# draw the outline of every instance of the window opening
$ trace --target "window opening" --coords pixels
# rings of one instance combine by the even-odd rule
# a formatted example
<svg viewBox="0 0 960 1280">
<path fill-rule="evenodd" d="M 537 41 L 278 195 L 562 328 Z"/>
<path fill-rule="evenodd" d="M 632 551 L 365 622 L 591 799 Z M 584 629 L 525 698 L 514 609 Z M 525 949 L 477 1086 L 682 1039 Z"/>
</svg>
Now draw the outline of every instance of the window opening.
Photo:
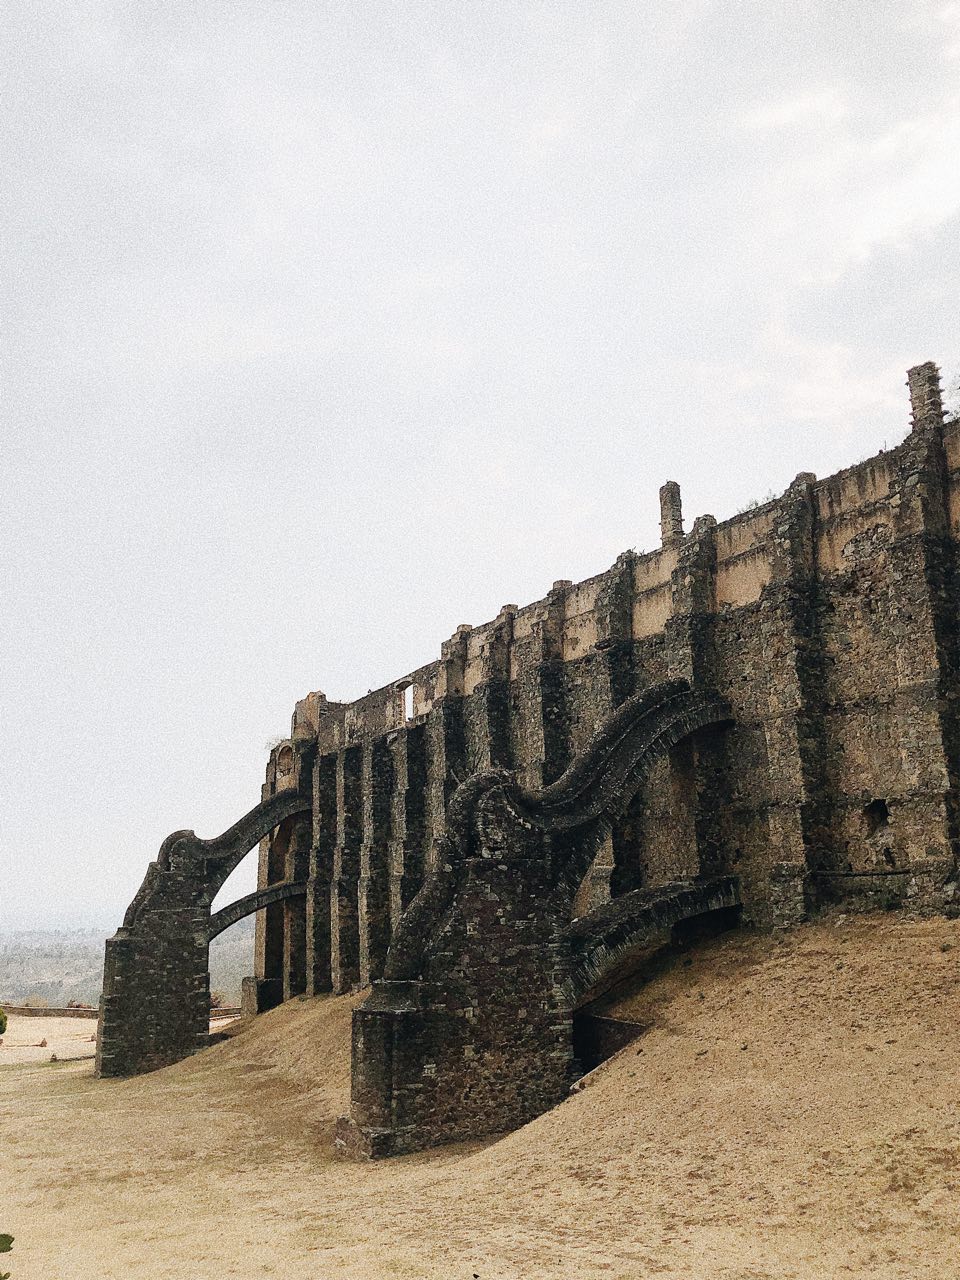
<svg viewBox="0 0 960 1280">
<path fill-rule="evenodd" d="M 883 799 L 872 799 L 863 809 L 868 837 L 889 826 L 890 818 L 887 802 Z"/>
</svg>

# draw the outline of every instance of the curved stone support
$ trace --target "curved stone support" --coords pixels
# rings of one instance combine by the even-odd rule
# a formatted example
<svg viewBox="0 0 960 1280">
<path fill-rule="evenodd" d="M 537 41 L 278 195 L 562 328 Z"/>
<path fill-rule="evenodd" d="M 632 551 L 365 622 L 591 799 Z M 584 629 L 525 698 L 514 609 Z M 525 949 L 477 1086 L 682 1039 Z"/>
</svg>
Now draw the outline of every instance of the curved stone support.
<svg viewBox="0 0 960 1280">
<path fill-rule="evenodd" d="M 613 819 L 624 812 L 654 764 L 682 740 L 703 729 L 732 724 L 729 708 L 721 699 L 696 693 L 683 679 L 662 683 L 628 700 L 604 722 L 589 747 L 574 759 L 559 780 L 537 792 L 520 787 L 512 773 L 501 770 L 482 771 L 462 783 L 452 797 L 437 864 L 399 923 L 386 959 L 385 980 L 411 980 L 419 978 L 437 928 L 453 901 L 471 858 L 490 857 L 496 848 L 533 839 L 538 846 L 533 856 L 550 860 L 550 885 L 572 899 Z"/>
<path fill-rule="evenodd" d="M 208 940 L 211 941 L 222 932 L 240 920 L 276 902 L 305 896 L 307 890 L 306 882 L 281 882 L 247 895 L 210 916 L 208 927 Z"/>
<path fill-rule="evenodd" d="M 564 990 L 564 1001 L 572 1008 L 578 1007 L 588 998 L 594 998 L 614 981 L 626 963 L 639 952 L 668 941 L 674 927 L 682 922 L 722 911 L 736 912 L 742 905 L 737 877 L 727 876 L 709 880 L 674 883 L 651 890 L 635 890 L 572 922 L 563 935 L 571 953 L 571 968 Z"/>
<path fill-rule="evenodd" d="M 157 861 L 161 868 L 175 870 L 203 863 L 214 898 L 228 877 L 252 848 L 265 836 L 287 818 L 311 811 L 311 798 L 295 790 L 282 790 L 258 804 L 220 836 L 209 840 L 197 837 L 193 831 L 177 831 L 162 842 Z"/>
<path fill-rule="evenodd" d="M 495 768 L 470 777 L 455 791 L 435 866 L 401 920 L 387 956 L 383 979 L 353 1016 L 352 1116 L 340 1123 L 338 1145 L 370 1155 L 407 1152 L 446 1141 L 517 1127 L 563 1099 L 573 1071 L 572 1016 L 578 984 L 576 951 L 569 925 L 573 896 L 609 823 L 627 807 L 654 763 L 679 742 L 702 729 L 731 723 L 726 704 L 678 679 L 631 698 L 604 722 L 590 745 L 556 782 L 538 791 L 523 789 L 513 774 Z M 677 896 L 668 910 L 677 915 L 700 912 L 705 894 L 695 890 Z"/>
<path fill-rule="evenodd" d="M 191 831 L 178 831 L 167 837 L 125 914 L 123 926 L 106 942 L 103 989 L 98 1030 L 96 1072 L 103 1077 L 139 1074 L 175 1062 L 205 1046 L 209 1023 L 209 938 L 260 905 L 253 894 L 216 914 L 217 927 L 212 928 L 210 905 L 223 884 L 248 851 L 285 818 L 311 810 L 310 797 L 288 789 L 266 799 L 216 839 L 202 840 Z"/>
</svg>

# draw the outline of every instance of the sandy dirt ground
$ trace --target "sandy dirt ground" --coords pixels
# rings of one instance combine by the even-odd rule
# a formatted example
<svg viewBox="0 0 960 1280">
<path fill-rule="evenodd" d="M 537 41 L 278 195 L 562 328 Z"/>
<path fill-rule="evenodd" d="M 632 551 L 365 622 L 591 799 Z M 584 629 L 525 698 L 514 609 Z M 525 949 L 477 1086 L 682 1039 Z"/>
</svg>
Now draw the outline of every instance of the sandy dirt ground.
<svg viewBox="0 0 960 1280">
<path fill-rule="evenodd" d="M 185 1063 L 135 1080 L 97 1081 L 89 1063 L 28 1063 L 0 1068 L 0 1227 L 16 1237 L 7 1265 L 15 1280 L 141 1277 L 189 1280 L 232 1276 L 322 1280 L 405 1277 L 415 1280 L 529 1280 L 535 1278 L 698 1280 L 960 1279 L 960 921 L 908 921 L 882 915 L 830 921 L 775 937 L 737 933 L 704 945 L 644 989 L 619 994 L 612 1011 L 637 1017 L 649 1027 L 641 1038 L 601 1067 L 559 1108 L 500 1140 L 371 1164 L 339 1162 L 332 1153 L 332 1124 L 348 1103 L 350 997 L 295 1001 Z"/>
</svg>

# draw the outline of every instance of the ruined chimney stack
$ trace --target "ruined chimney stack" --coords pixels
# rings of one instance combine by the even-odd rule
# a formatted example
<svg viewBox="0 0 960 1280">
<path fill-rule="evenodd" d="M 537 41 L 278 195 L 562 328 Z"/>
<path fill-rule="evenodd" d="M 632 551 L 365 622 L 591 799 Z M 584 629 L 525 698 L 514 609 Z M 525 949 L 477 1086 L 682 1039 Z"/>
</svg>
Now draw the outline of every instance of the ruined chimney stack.
<svg viewBox="0 0 960 1280">
<path fill-rule="evenodd" d="M 927 362 L 907 370 L 908 384 L 912 414 L 912 428 L 914 432 L 928 428 L 941 429 L 944 417 L 939 370 L 935 362 Z"/>
<path fill-rule="evenodd" d="M 680 487 L 675 481 L 668 481 L 659 490 L 661 517 L 661 534 L 662 546 L 666 547 L 677 544 L 683 538 L 683 526 Z"/>
</svg>

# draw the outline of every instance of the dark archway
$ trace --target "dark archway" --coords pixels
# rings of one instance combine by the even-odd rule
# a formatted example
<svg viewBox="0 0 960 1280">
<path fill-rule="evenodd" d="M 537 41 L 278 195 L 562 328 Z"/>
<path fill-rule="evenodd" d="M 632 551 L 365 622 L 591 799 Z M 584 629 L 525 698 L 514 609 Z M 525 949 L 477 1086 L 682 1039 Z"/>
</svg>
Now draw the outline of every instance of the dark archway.
<svg viewBox="0 0 960 1280">
<path fill-rule="evenodd" d="M 565 932 L 572 962 L 564 997 L 572 1009 L 574 1054 L 579 1071 L 590 1071 L 644 1032 L 644 1025 L 611 1009 L 611 1000 L 664 971 L 690 946 L 739 925 L 742 906 L 737 878 L 728 876 L 659 886 L 655 889 L 635 890 L 574 921 Z"/>
<path fill-rule="evenodd" d="M 297 895 L 283 894 L 271 896 L 265 903 L 261 941 L 262 953 L 258 970 L 256 1007 L 261 1011 L 306 991 L 306 893 Z M 308 876 L 312 825 L 309 813 L 299 813 L 284 819 L 269 837 L 266 861 L 266 888 L 292 884 L 305 885 Z"/>
</svg>

